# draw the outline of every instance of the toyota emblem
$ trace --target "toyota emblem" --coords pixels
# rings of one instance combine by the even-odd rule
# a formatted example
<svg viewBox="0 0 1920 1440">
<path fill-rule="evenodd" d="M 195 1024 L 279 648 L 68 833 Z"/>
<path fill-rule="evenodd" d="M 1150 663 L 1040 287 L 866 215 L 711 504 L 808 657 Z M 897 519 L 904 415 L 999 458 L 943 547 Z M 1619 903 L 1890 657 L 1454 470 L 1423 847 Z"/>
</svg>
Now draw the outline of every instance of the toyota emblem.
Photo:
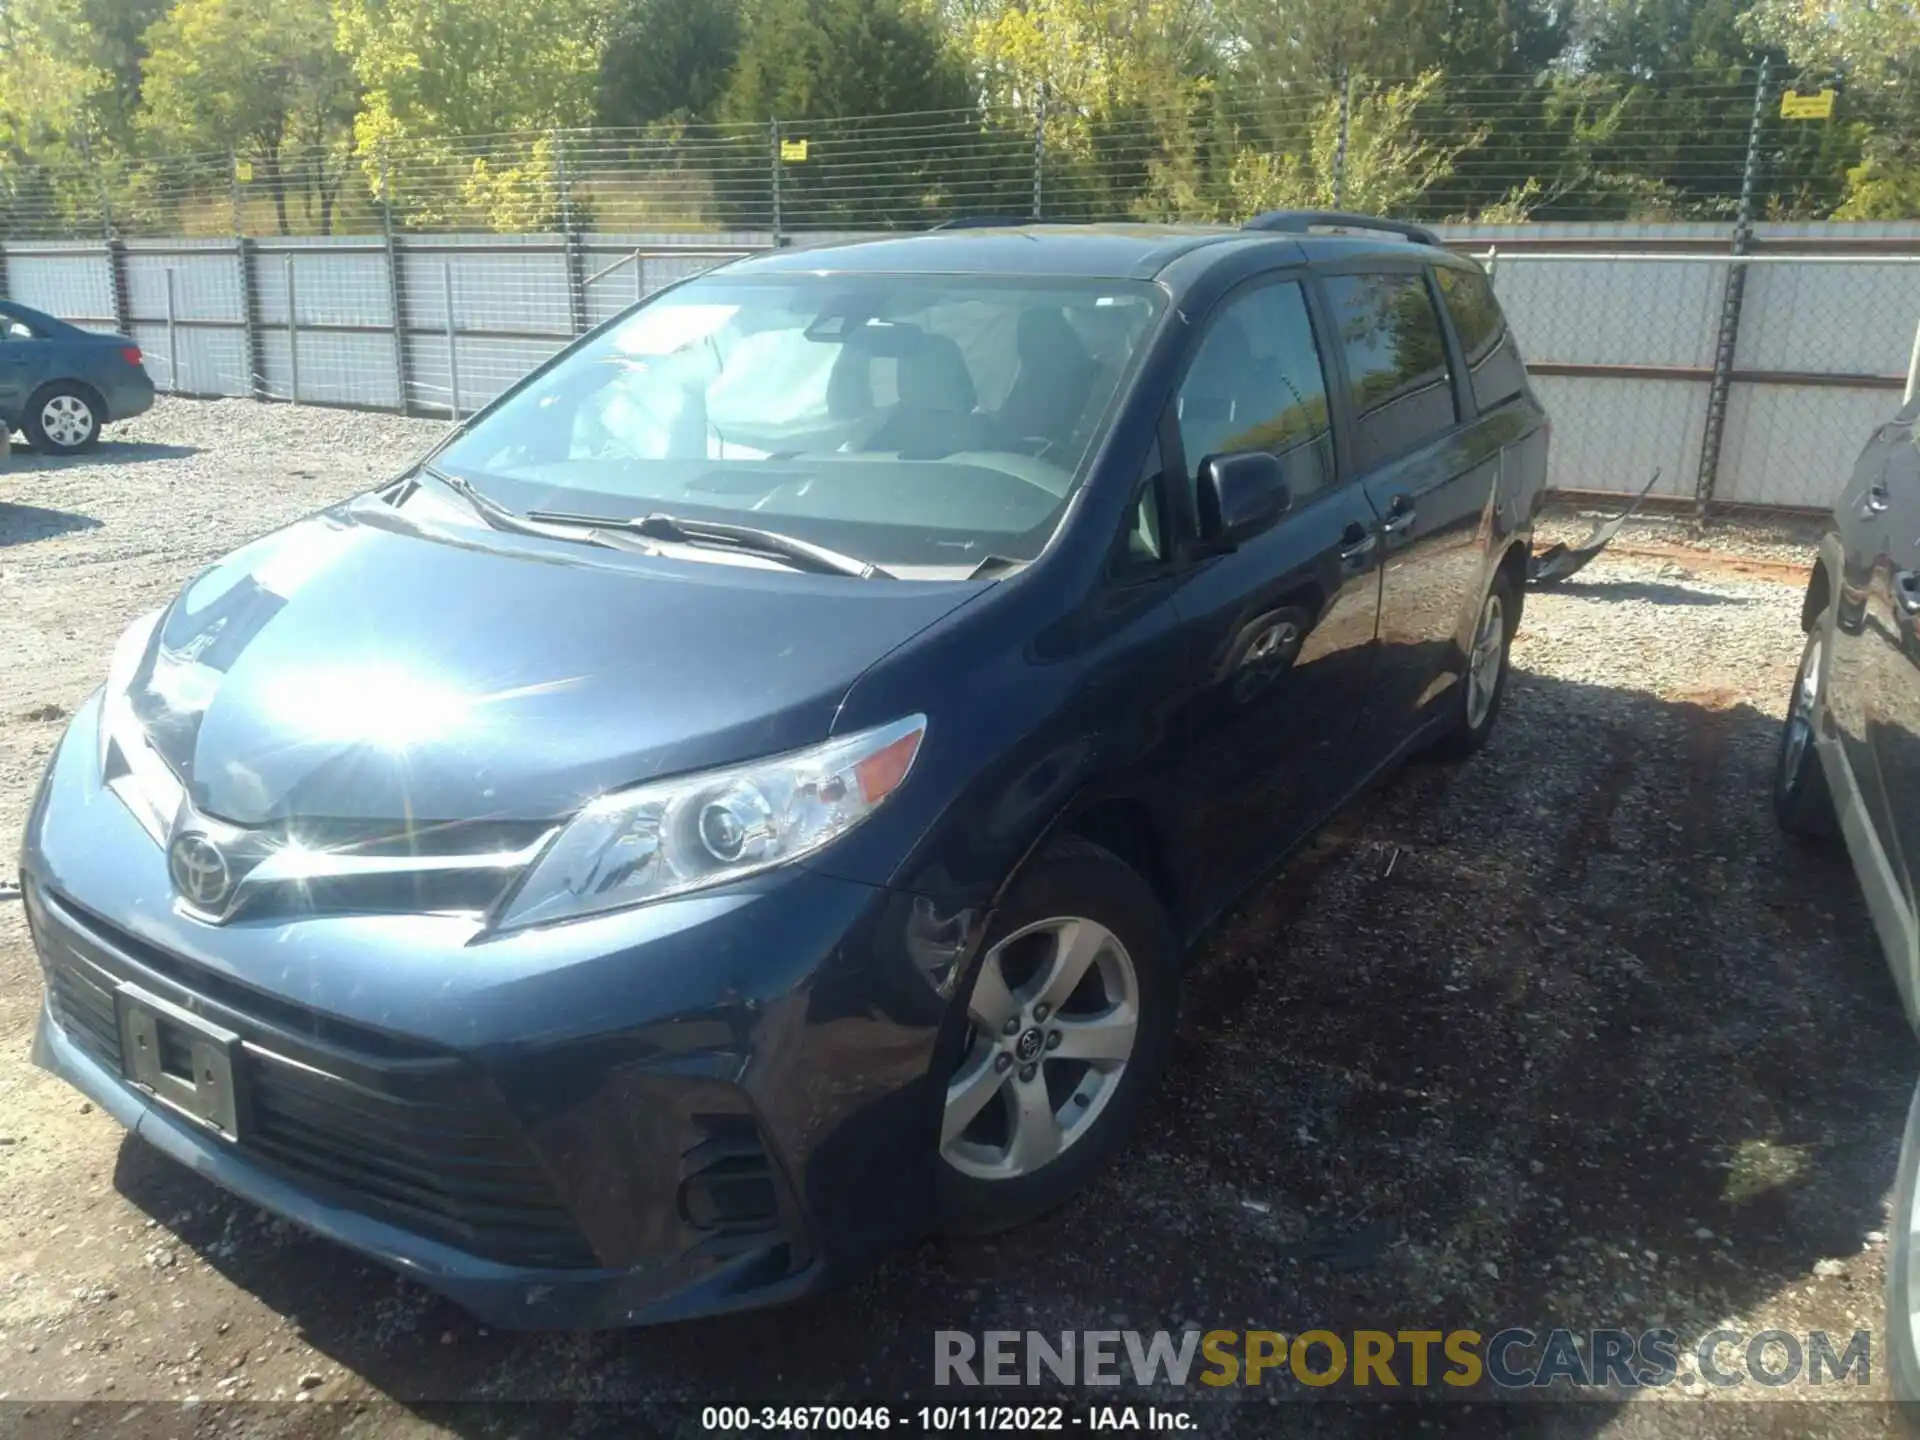
<svg viewBox="0 0 1920 1440">
<path fill-rule="evenodd" d="M 216 913 L 227 903 L 233 887 L 233 877 L 227 858 L 216 844 L 203 834 L 189 832 L 177 836 L 170 845 L 169 868 L 175 885 L 180 894 L 198 909 Z"/>
</svg>

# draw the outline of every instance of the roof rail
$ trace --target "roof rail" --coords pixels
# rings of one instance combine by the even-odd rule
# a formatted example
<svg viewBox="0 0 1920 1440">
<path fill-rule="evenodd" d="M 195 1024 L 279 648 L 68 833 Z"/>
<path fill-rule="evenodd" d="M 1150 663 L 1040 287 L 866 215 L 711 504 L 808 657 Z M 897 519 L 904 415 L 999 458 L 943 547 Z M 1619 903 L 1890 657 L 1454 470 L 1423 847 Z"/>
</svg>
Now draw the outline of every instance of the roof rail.
<svg viewBox="0 0 1920 1440">
<path fill-rule="evenodd" d="M 1424 226 L 1410 222 L 1393 220 L 1356 213 L 1326 210 L 1275 210 L 1263 213 L 1245 222 L 1242 229 L 1285 232 L 1305 232 L 1316 227 L 1365 230 L 1401 236 L 1415 243 L 1443 248 L 1443 242 L 1436 232 Z"/>
<path fill-rule="evenodd" d="M 1007 228 L 1027 226 L 1036 223 L 1031 217 L 974 216 L 960 216 L 936 224 L 931 228 L 939 230 L 983 228 Z"/>
</svg>

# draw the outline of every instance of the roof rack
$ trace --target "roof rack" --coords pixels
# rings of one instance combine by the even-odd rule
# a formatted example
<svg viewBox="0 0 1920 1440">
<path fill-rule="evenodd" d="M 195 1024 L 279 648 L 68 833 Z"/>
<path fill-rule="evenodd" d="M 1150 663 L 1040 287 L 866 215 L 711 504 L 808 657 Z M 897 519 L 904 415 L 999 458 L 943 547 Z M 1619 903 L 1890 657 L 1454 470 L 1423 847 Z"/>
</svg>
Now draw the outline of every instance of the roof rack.
<svg viewBox="0 0 1920 1440">
<path fill-rule="evenodd" d="M 1436 232 L 1418 224 L 1347 212 L 1324 210 L 1275 210 L 1263 213 L 1245 222 L 1242 229 L 1285 232 L 1305 232 L 1317 227 L 1364 230 L 1401 236 L 1415 243 L 1443 248 L 1443 242 Z"/>
</svg>

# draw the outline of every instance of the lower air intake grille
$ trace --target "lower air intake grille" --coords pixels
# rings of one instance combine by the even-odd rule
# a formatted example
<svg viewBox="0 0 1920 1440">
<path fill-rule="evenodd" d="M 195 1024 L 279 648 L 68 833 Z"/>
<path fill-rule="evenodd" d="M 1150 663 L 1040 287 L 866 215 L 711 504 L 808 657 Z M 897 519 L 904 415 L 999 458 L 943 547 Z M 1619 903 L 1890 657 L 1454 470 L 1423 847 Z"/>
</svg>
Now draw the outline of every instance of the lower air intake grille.
<svg viewBox="0 0 1920 1440">
<path fill-rule="evenodd" d="M 239 1152 L 326 1198 L 484 1257 L 512 1264 L 556 1268 L 595 1267 L 599 1262 L 486 1081 L 460 1058 L 369 1032 L 363 1043 L 342 1023 L 292 1015 L 287 1001 L 263 996 L 253 1005 L 233 982 L 209 975 L 196 985 L 197 968 L 42 890 L 31 909 L 57 1021 L 88 1056 L 115 1075 L 123 1074 L 114 993 L 126 981 L 242 1036 L 236 1078 L 244 1115 Z"/>
</svg>

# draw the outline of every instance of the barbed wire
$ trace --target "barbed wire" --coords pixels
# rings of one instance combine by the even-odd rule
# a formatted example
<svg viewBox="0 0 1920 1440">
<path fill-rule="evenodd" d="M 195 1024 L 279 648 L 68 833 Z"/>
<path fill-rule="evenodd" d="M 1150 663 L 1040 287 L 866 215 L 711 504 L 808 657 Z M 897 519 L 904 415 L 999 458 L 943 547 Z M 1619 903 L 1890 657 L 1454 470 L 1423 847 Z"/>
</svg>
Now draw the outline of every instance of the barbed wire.
<svg viewBox="0 0 1920 1440">
<path fill-rule="evenodd" d="M 1499 76 L 1354 81 L 1342 107 L 1340 86 L 1299 86 L 1250 98 L 1194 89 L 1118 114 L 987 106 L 817 120 L 514 132 L 258 152 L 59 158 L 0 167 L 0 235 L 10 240 L 431 233 L 640 233 L 917 228 L 974 212 L 1058 220 L 1222 220 L 1272 205 L 1344 203 L 1425 219 L 1721 219 L 1731 214 L 1751 165 L 1760 216 L 1824 219 L 1844 200 L 1845 174 L 1827 151 L 1859 137 L 1778 116 L 1778 86 L 1760 98 L 1761 125 L 1754 127 L 1755 74 L 1706 81 L 1684 74 L 1553 83 Z"/>
</svg>

